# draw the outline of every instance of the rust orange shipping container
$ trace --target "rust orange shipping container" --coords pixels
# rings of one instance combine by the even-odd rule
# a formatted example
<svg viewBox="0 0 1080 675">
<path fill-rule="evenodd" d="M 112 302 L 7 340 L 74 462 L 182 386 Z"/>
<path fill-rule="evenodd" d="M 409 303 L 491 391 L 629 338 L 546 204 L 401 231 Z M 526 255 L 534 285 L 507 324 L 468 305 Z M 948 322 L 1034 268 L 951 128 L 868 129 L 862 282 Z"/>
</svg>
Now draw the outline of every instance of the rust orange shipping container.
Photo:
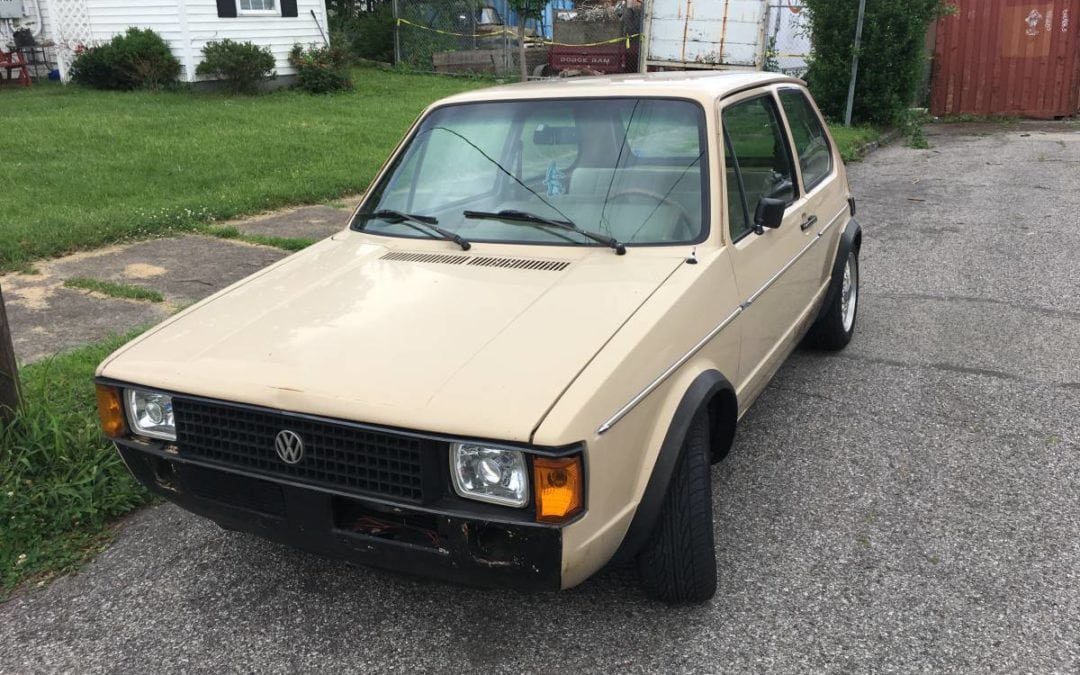
<svg viewBox="0 0 1080 675">
<path fill-rule="evenodd" d="M 1012 115 L 1036 118 L 1051 118 L 1072 115 L 1080 111 L 1080 0 L 953 0 L 959 11 L 940 20 L 937 29 L 931 103 L 931 112 L 936 115 Z"/>
</svg>

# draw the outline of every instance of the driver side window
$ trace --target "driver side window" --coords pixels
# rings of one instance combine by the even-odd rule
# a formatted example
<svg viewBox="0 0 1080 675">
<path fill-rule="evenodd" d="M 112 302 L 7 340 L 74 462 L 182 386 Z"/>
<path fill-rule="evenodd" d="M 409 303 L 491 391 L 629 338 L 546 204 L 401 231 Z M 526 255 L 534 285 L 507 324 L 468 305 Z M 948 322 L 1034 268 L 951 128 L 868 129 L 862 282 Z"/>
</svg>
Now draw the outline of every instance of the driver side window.
<svg viewBox="0 0 1080 675">
<path fill-rule="evenodd" d="M 728 193 L 728 210 L 733 242 L 752 227 L 750 222 L 760 200 L 765 197 L 785 200 L 789 205 L 797 198 L 790 148 L 773 99 L 769 94 L 728 106 L 723 112 L 723 125 L 725 134 L 730 143 L 725 149 L 730 154 L 726 162 Z M 734 218 L 741 213 L 747 217 Z M 738 204 L 741 197 L 743 204 Z"/>
</svg>

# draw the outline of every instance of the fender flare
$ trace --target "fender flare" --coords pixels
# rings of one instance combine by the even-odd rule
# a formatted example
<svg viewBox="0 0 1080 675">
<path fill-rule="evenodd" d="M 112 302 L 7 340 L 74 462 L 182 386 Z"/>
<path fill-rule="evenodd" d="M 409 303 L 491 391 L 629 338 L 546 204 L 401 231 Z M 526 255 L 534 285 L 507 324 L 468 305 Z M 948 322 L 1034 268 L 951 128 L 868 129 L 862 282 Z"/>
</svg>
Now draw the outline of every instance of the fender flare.
<svg viewBox="0 0 1080 675">
<path fill-rule="evenodd" d="M 617 563 L 630 562 L 646 544 L 654 529 L 664 503 L 675 468 L 681 455 L 684 441 L 690 426 L 697 413 L 708 405 L 718 394 L 726 392 L 733 407 L 731 411 L 730 430 L 724 430 L 721 440 L 729 446 L 733 435 L 737 408 L 734 387 L 718 370 L 710 369 L 699 374 L 688 387 L 675 411 L 651 472 L 646 488 L 623 540 L 612 559 Z M 712 420 L 710 431 L 715 434 L 718 420 Z"/>
<path fill-rule="evenodd" d="M 857 251 L 861 248 L 862 233 L 861 227 L 854 217 L 849 220 L 845 229 L 841 235 L 831 275 L 831 281 L 815 321 L 815 325 L 821 322 L 834 302 L 841 289 L 845 264 L 849 254 L 853 249 Z"/>
</svg>

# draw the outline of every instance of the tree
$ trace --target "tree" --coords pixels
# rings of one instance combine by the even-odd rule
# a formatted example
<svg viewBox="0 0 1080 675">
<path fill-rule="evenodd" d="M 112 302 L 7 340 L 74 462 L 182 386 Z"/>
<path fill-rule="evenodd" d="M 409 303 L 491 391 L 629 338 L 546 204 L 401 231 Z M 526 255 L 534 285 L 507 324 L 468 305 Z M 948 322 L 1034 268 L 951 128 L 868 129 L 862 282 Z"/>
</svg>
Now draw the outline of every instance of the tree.
<svg viewBox="0 0 1080 675">
<path fill-rule="evenodd" d="M 373 12 L 386 5 L 390 4 L 390 0 L 326 0 L 326 5 L 328 12 L 331 32 L 339 32 L 345 30 L 350 22 L 366 14 Z"/>
<path fill-rule="evenodd" d="M 393 0 L 326 0 L 328 15 L 329 31 L 336 46 L 345 46 L 358 58 L 387 62 L 394 61 L 395 49 L 396 20 Z"/>
<path fill-rule="evenodd" d="M 854 118 L 857 122 L 889 124 L 915 101 L 925 62 L 925 40 L 930 23 L 947 11 L 949 6 L 942 0 L 906 0 L 900 3 L 889 0 L 868 0 L 859 57 L 859 71 L 856 83 Z M 804 0 L 804 6 L 809 13 L 812 49 L 807 80 L 815 99 L 826 115 L 833 119 L 843 119 L 851 73 L 854 40 L 859 3 L 851 0 Z"/>
<path fill-rule="evenodd" d="M 528 80 L 528 69 L 526 59 L 525 30 L 525 23 L 527 19 L 539 20 L 542 16 L 545 5 L 541 0 L 508 0 L 509 7 L 517 13 L 518 20 L 519 57 L 521 78 L 523 82 Z"/>
<path fill-rule="evenodd" d="M 19 406 L 19 397 L 18 376 L 11 336 L 2 294 L 2 289 L 0 289 L 0 419 L 4 419 L 10 416 Z"/>
</svg>

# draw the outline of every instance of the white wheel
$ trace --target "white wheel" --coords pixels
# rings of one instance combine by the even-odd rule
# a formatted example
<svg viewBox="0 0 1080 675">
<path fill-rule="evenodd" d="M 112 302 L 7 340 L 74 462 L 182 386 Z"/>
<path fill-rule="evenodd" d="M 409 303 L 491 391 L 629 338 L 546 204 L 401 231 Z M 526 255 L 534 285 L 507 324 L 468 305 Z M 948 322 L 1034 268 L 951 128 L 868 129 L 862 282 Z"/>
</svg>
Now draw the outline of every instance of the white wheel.
<svg viewBox="0 0 1080 675">
<path fill-rule="evenodd" d="M 810 346 L 827 350 L 838 350 L 844 348 L 850 341 L 853 335 L 857 316 L 859 292 L 859 251 L 853 248 L 849 253 L 843 268 L 842 277 L 838 280 L 839 284 L 829 306 L 823 307 L 819 318 L 806 336 L 806 341 Z"/>
</svg>

